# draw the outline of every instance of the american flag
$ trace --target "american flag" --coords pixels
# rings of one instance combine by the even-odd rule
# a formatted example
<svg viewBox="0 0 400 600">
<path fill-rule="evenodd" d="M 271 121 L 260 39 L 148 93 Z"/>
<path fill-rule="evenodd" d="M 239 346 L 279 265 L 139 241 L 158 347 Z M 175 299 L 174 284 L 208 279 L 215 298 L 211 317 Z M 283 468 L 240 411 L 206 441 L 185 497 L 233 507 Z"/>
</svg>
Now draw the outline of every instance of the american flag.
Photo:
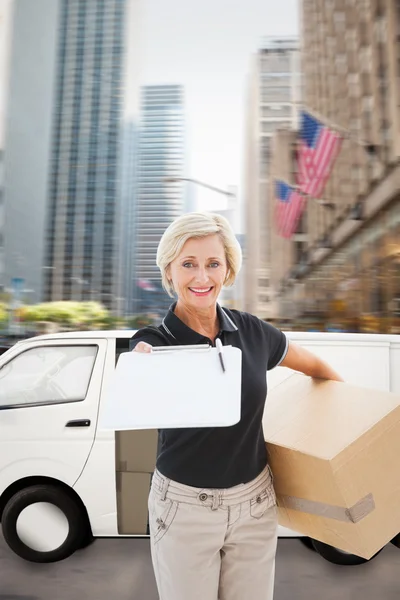
<svg viewBox="0 0 400 600">
<path fill-rule="evenodd" d="M 324 189 L 327 180 L 332 170 L 336 158 L 340 150 L 342 138 L 338 133 L 332 130 L 310 114 L 303 110 L 301 113 L 301 126 L 298 153 L 298 186 L 302 192 L 315 198 L 320 198 Z"/>
<path fill-rule="evenodd" d="M 306 199 L 304 195 L 299 192 L 296 188 L 291 186 L 285 182 L 280 180 L 276 180 L 275 183 L 276 211 L 275 216 L 276 224 L 278 232 L 282 237 L 289 238 L 295 233 L 300 218 L 305 207 Z"/>
</svg>

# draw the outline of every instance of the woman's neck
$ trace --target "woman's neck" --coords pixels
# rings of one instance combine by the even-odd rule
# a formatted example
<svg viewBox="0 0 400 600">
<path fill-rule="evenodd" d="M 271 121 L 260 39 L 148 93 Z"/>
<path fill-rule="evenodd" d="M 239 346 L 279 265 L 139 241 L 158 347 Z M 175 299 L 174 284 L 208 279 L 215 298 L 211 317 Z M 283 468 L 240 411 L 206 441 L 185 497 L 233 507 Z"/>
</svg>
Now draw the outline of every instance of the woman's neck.
<svg viewBox="0 0 400 600">
<path fill-rule="evenodd" d="M 179 299 L 174 310 L 175 315 L 186 325 L 203 336 L 210 338 L 213 342 L 219 331 L 219 324 L 216 305 L 203 311 L 200 311 L 196 309 L 192 309 L 179 302 Z"/>
</svg>

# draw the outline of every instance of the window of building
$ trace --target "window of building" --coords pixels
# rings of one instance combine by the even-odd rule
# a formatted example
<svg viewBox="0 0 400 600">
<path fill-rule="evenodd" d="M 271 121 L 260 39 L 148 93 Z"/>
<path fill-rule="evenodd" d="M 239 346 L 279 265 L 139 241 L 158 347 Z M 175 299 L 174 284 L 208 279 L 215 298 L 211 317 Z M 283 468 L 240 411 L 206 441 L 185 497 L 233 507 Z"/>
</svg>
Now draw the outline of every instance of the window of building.
<svg viewBox="0 0 400 600">
<path fill-rule="evenodd" d="M 357 51 L 357 34 L 355 29 L 351 29 L 347 29 L 346 33 L 346 37 L 347 47 L 349 51 L 353 52 Z"/>
<path fill-rule="evenodd" d="M 383 44 L 386 42 L 388 33 L 387 30 L 387 22 L 386 17 L 382 15 L 377 18 L 374 24 L 374 32 L 376 40 L 380 43 Z"/>
<path fill-rule="evenodd" d="M 275 121 L 270 120 L 272 121 L 262 121 L 261 125 L 261 129 L 262 133 L 272 133 L 281 128 L 286 128 L 290 127 L 291 123 L 290 121 Z"/>
<path fill-rule="evenodd" d="M 261 115 L 263 118 L 274 117 L 279 117 L 277 118 L 286 117 L 290 117 L 292 114 L 292 104 L 272 104 L 268 106 L 261 106 Z"/>
<path fill-rule="evenodd" d="M 337 32 L 344 32 L 345 30 L 346 24 L 346 20 L 345 13 L 342 11 L 336 11 L 334 14 L 334 18 L 335 28 Z"/>
<path fill-rule="evenodd" d="M 360 81 L 359 74 L 357 73 L 352 73 L 348 75 L 348 82 L 349 96 L 354 98 L 359 96 L 360 92 Z"/>
<path fill-rule="evenodd" d="M 338 53 L 335 60 L 337 71 L 340 74 L 346 74 L 347 72 L 347 57 L 345 53 Z"/>
<path fill-rule="evenodd" d="M 278 102 L 290 102 L 291 98 L 292 90 L 290 86 L 284 87 L 273 87 L 269 87 L 261 91 L 261 103 L 268 103 L 277 101 Z"/>
<path fill-rule="evenodd" d="M 361 129 L 361 119 L 359 118 L 354 118 L 350 120 L 349 127 L 350 131 L 355 133 L 359 133 Z"/>
</svg>

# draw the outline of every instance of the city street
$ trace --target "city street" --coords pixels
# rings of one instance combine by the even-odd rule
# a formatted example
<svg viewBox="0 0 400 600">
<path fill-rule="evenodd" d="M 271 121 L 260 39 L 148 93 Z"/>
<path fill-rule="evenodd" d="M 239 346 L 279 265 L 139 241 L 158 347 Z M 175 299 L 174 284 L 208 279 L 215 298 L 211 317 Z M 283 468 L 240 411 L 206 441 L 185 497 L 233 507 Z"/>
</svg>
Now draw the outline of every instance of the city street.
<svg viewBox="0 0 400 600">
<path fill-rule="evenodd" d="M 126 539 L 98 540 L 91 546 L 63 562 L 51 565 L 41 565 L 24 562 L 10 552 L 0 536 L 0 600 L 69 600 L 77 598 L 81 600 L 158 600 L 150 560 L 149 543 L 147 539 Z M 279 543 L 275 600 L 318 600 L 322 597 L 326 600 L 359 600 L 374 600 L 379 597 L 385 600 L 397 600 L 399 596 L 399 584 L 398 577 L 400 561 L 400 551 L 390 545 L 371 563 L 357 567 L 337 567 L 328 563 L 302 545 L 298 540 L 284 539 Z"/>
</svg>

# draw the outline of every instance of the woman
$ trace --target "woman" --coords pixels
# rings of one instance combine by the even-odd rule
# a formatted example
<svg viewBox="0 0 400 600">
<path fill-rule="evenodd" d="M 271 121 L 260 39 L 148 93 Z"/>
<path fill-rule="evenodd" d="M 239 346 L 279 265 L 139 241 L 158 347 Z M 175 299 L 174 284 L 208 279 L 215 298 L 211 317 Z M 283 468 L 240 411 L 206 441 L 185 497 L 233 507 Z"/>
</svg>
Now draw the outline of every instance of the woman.
<svg viewBox="0 0 400 600">
<path fill-rule="evenodd" d="M 241 249 L 227 220 L 218 214 L 192 213 L 178 218 L 166 230 L 158 246 L 157 261 L 166 291 L 177 298 L 159 327 L 147 327 L 137 332 L 131 341 L 135 352 L 150 352 L 153 345 L 215 344 L 216 339 L 242 349 L 242 405 L 240 422 L 233 427 L 165 430 L 160 431 L 159 453 L 149 498 L 149 512 L 152 558 L 160 600 L 272 600 L 273 595 L 277 530 L 276 500 L 263 437 L 262 419 L 267 389 L 266 372 L 280 364 L 314 377 L 341 380 L 333 370 L 316 356 L 288 341 L 282 332 L 252 315 L 234 310 L 223 309 L 216 303 L 222 288 L 233 284 L 241 266 Z M 197 388 L 202 385 L 202 373 L 192 385 Z"/>
</svg>

